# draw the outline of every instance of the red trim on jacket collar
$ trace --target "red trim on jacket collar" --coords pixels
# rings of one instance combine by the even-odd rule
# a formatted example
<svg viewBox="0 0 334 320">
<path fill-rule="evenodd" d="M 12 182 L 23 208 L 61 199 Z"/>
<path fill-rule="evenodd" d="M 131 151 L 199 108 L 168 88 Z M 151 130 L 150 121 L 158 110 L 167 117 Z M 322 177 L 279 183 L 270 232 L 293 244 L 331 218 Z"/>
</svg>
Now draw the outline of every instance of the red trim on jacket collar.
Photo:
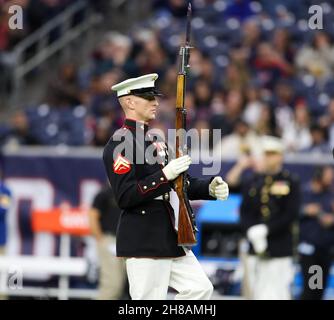
<svg viewBox="0 0 334 320">
<path fill-rule="evenodd" d="M 148 124 L 147 124 L 143 122 L 139 121 L 129 118 L 125 118 L 123 126 L 128 128 L 131 129 L 136 129 L 136 126 L 138 126 L 138 128 L 142 128 L 143 125 L 144 127 L 144 131 L 147 132 L 149 128 Z"/>
</svg>

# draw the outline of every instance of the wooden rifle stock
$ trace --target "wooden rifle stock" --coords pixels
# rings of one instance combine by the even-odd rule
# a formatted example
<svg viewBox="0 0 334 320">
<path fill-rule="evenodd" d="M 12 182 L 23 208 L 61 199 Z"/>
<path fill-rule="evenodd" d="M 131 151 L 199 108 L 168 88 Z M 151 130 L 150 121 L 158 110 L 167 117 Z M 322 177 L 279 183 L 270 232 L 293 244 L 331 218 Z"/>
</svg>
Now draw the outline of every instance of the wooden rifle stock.
<svg viewBox="0 0 334 320">
<path fill-rule="evenodd" d="M 186 143 L 185 139 L 186 125 L 185 90 L 186 86 L 186 75 L 189 67 L 190 45 L 189 47 L 190 33 L 191 6 L 189 3 L 187 21 L 186 45 L 180 49 L 180 67 L 177 79 L 176 108 L 176 158 L 186 154 Z M 192 246 L 196 244 L 196 239 L 195 235 L 196 229 L 194 215 L 188 199 L 187 192 L 188 182 L 186 173 L 181 173 L 175 181 L 175 190 L 179 199 L 178 237 L 178 246 Z"/>
<path fill-rule="evenodd" d="M 193 214 L 191 206 L 190 206 L 187 194 L 187 186 L 186 175 L 182 172 L 175 181 L 175 190 L 179 199 L 179 208 L 178 231 L 178 245 L 185 245 L 190 246 L 196 244 L 196 240 L 195 235 L 193 221 Z M 176 158 L 180 157 L 180 150 L 186 151 L 183 143 L 185 142 L 184 140 L 186 116 L 186 111 L 184 105 L 185 83 L 185 74 L 179 74 L 177 80 L 176 112 Z"/>
</svg>

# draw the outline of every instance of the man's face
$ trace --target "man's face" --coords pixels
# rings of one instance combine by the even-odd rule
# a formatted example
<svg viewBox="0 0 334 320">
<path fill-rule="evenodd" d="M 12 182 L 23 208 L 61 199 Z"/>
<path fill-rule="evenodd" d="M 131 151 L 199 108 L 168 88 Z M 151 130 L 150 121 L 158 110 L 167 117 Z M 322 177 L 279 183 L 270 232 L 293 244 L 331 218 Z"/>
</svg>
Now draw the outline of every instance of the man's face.
<svg viewBox="0 0 334 320">
<path fill-rule="evenodd" d="M 281 153 L 275 152 L 265 152 L 264 155 L 264 166 L 265 171 L 275 171 L 279 169 L 282 165 L 283 161 L 283 156 Z"/>
<path fill-rule="evenodd" d="M 333 184 L 334 174 L 333 168 L 329 167 L 326 167 L 323 172 L 322 181 L 325 187 L 329 187 Z"/>
<path fill-rule="evenodd" d="M 136 116 L 136 120 L 138 120 L 146 122 L 156 119 L 156 115 L 158 106 L 159 105 L 157 100 L 155 96 L 145 98 L 137 96 L 131 96 L 131 98 L 134 108 L 134 112 Z M 150 98 L 150 100 L 147 99 Z"/>
</svg>

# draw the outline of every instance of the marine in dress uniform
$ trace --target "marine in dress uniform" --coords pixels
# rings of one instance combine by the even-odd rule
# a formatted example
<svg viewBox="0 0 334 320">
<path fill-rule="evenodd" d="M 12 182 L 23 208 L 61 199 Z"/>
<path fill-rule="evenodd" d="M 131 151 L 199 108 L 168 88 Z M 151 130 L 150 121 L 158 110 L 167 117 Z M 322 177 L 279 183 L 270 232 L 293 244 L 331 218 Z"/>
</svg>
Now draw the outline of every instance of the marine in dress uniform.
<svg viewBox="0 0 334 320">
<path fill-rule="evenodd" d="M 149 122 L 155 118 L 158 102 L 156 98 L 159 94 L 153 86 L 158 74 L 150 74 L 137 78 L 129 79 L 111 87 L 116 91 L 126 117 L 123 127 L 114 134 L 105 147 L 103 155 L 104 164 L 118 204 L 122 210 L 117 230 L 116 252 L 118 257 L 125 257 L 130 290 L 131 299 L 166 299 L 168 286 L 172 287 L 178 292 L 176 299 L 210 299 L 213 289 L 212 285 L 191 250 L 177 245 L 177 232 L 175 224 L 175 213 L 170 202 L 170 194 L 173 188 L 173 180 L 181 173 L 186 171 L 191 163 L 190 157 L 186 155 L 168 162 L 168 147 L 162 139 L 149 133 Z M 188 196 L 190 200 L 202 199 L 213 200 L 217 199 L 224 200 L 228 197 L 228 187 L 221 177 L 198 179 L 188 176 Z"/>
<path fill-rule="evenodd" d="M 227 181 L 233 190 L 236 180 L 242 181 L 238 186 L 242 196 L 242 203 L 240 209 L 240 220 L 241 226 L 245 233 L 249 246 L 248 255 L 244 265 L 246 274 L 245 280 L 249 291 L 249 298 L 256 299 L 290 299 L 290 285 L 293 278 L 292 258 L 293 252 L 293 227 L 298 218 L 300 207 L 300 195 L 298 178 L 288 171 L 282 168 L 282 160 L 283 147 L 279 138 L 267 136 L 262 139 L 262 145 L 264 152 L 264 166 L 261 172 L 254 173 L 246 179 L 240 179 L 242 173 L 245 168 L 238 164 L 228 173 Z"/>
</svg>

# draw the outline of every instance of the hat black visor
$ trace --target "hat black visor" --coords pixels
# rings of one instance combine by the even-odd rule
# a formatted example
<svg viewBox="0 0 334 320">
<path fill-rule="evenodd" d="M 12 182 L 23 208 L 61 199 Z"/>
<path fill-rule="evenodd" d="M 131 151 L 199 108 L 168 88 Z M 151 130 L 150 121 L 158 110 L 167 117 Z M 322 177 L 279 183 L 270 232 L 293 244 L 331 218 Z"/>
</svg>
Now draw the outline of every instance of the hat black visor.
<svg viewBox="0 0 334 320">
<path fill-rule="evenodd" d="M 153 87 L 148 87 L 150 88 L 143 88 L 131 90 L 131 92 L 127 94 L 121 96 L 133 95 L 145 98 L 146 97 L 153 96 L 151 97 L 158 96 L 163 96 L 163 94 L 158 91 Z M 119 97 L 121 97 L 120 95 Z"/>
</svg>

